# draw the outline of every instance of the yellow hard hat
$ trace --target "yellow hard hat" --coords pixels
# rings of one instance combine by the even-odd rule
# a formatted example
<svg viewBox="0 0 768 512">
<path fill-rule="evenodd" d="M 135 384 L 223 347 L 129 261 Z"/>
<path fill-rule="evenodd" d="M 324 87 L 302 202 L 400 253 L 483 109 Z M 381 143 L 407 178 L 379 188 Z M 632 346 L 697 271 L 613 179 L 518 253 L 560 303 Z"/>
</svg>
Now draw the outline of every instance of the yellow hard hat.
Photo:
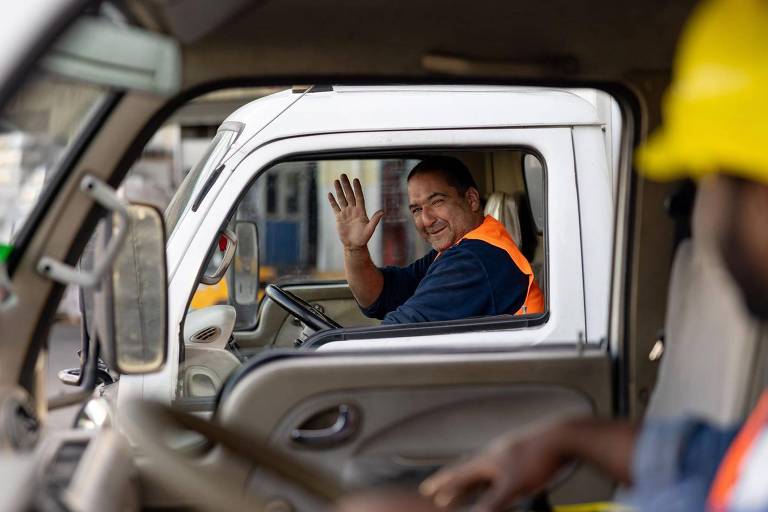
<svg viewBox="0 0 768 512">
<path fill-rule="evenodd" d="M 675 62 L 672 83 L 664 98 L 662 106 L 662 126 L 637 153 L 636 163 L 641 172 L 649 178 L 663 180 L 687 176 L 699 177 L 716 172 L 724 172 L 768 184 L 768 2 L 759 0 L 711 0 L 699 5 L 684 30 Z"/>
</svg>

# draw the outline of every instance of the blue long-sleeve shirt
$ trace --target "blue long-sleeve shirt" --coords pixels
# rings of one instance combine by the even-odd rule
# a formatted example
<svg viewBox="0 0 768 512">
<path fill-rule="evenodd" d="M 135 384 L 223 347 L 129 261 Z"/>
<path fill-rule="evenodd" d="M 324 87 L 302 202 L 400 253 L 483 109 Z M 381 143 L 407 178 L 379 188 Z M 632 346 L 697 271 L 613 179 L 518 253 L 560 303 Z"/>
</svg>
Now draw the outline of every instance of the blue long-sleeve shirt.
<svg viewBox="0 0 768 512">
<path fill-rule="evenodd" d="M 490 315 L 513 314 L 523 306 L 528 290 L 529 277 L 519 269 L 504 250 L 481 240 L 465 239 L 437 256 L 437 252 L 433 250 L 407 267 L 389 267 L 381 268 L 384 280 L 382 292 L 373 304 L 361 310 L 368 316 L 383 319 L 382 324 L 392 324 L 449 320 Z"/>
<path fill-rule="evenodd" d="M 649 420 L 644 424 L 634 452 L 632 472 L 633 488 L 623 498 L 638 511 L 701 512 L 707 510 L 706 503 L 709 490 L 722 460 L 739 429 L 735 428 L 717 428 L 699 420 L 689 418 L 677 420 Z"/>
</svg>

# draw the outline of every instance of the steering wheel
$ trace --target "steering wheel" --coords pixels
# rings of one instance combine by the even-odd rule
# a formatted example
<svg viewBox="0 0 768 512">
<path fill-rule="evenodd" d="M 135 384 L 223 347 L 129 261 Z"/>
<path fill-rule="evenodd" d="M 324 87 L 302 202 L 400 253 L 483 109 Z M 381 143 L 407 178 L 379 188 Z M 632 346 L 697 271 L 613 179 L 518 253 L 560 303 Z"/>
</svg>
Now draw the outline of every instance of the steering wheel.
<svg viewBox="0 0 768 512">
<path fill-rule="evenodd" d="M 332 476 L 298 461 L 281 451 L 276 450 L 252 434 L 245 436 L 215 423 L 172 408 L 160 403 L 135 399 L 127 404 L 127 414 L 122 415 L 122 423 L 130 439 L 139 446 L 141 455 L 146 457 L 153 463 L 142 469 L 150 473 L 153 480 L 159 481 L 167 489 L 187 504 L 213 511 L 250 510 L 265 510 L 266 498 L 246 492 L 242 479 L 231 478 L 247 468 L 243 463 L 257 466 L 302 489 L 322 506 L 331 506 L 344 494 L 341 485 Z M 237 469 L 211 463 L 211 457 L 200 455 L 197 442 L 193 449 L 176 448 L 169 446 L 173 439 L 177 439 L 190 432 L 199 434 L 210 444 L 218 445 L 227 451 L 228 456 L 239 459 Z"/>
<path fill-rule="evenodd" d="M 276 285 L 271 284 L 266 287 L 265 292 L 266 295 L 289 313 L 293 315 L 311 329 L 318 331 L 330 329 L 341 328 L 340 324 L 323 313 L 304 300 L 290 292 L 283 289 Z"/>
</svg>

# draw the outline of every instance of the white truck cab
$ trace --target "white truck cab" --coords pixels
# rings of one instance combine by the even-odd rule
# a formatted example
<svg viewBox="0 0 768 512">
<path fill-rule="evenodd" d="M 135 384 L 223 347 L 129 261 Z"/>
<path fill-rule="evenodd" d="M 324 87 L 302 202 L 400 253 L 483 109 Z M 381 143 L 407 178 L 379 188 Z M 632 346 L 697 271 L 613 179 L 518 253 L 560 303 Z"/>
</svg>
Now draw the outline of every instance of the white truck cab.
<svg viewBox="0 0 768 512">
<path fill-rule="evenodd" d="M 185 397 L 212 396 L 240 362 L 225 342 L 233 328 L 231 309 L 237 312 L 235 339 L 238 352 L 251 355 L 263 349 L 289 347 L 303 331 L 294 318 L 258 295 L 258 283 L 244 296 L 235 267 L 228 278 L 230 308 L 220 306 L 192 312 L 188 307 L 222 230 L 251 223 L 257 233 L 254 269 L 271 265 L 291 268 L 286 287 L 332 316 L 338 314 L 343 327 L 314 334 L 307 344 L 329 349 L 370 349 L 414 347 L 490 348 L 555 343 L 601 343 L 607 332 L 614 201 L 612 150 L 609 135 L 618 121 L 598 109 L 598 102 L 585 99 L 587 93 L 553 89 L 480 86 L 335 86 L 284 91 L 252 102 L 231 114 L 221 126 L 204 158 L 189 174 L 167 209 L 169 306 L 168 363 L 162 373 L 122 378 L 120 396 L 144 396 L 168 401 Z M 484 198 L 505 193 L 508 228 L 531 261 L 546 298 L 547 312 L 534 318 L 497 317 L 380 328 L 360 314 L 343 279 L 341 246 L 336 237 L 334 218 L 325 198 L 341 171 L 362 178 L 370 213 L 384 206 L 385 218 L 370 246 L 376 264 L 408 264 L 408 258 L 387 261 L 387 247 L 412 245 L 407 253 L 419 258 L 426 250 L 417 240 L 397 196 L 404 196 L 404 175 L 422 156 L 436 153 L 453 155 L 463 160 L 474 174 Z M 269 194 L 280 196 L 279 183 L 285 173 L 295 179 L 294 222 L 285 221 Z M 217 343 L 210 337 L 200 340 L 200 333 L 219 332 Z M 387 230 L 387 224 L 402 219 L 398 230 Z M 185 339 L 185 355 L 181 357 L 179 339 Z M 286 244 L 292 253 L 281 259 Z M 188 313 L 191 323 L 183 330 Z"/>
</svg>

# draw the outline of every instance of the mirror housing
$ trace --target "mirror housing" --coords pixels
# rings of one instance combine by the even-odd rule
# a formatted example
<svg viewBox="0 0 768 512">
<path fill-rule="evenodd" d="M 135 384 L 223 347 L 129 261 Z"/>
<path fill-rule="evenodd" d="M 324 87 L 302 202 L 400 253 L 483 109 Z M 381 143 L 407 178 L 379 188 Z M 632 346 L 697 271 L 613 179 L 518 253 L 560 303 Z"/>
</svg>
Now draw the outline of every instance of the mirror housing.
<svg viewBox="0 0 768 512">
<path fill-rule="evenodd" d="M 101 355 L 108 366 L 121 374 L 143 374 L 160 370 L 165 363 L 167 348 L 167 280 L 165 242 L 165 228 L 162 214 L 153 207 L 145 205 L 130 205 L 128 209 L 129 219 L 126 240 L 114 261 L 111 270 L 106 273 L 94 295 L 95 328 L 101 347 Z M 96 242 L 96 259 L 107 244 L 115 226 L 108 217 Z"/>
<path fill-rule="evenodd" d="M 256 316 L 259 305 L 260 273 L 259 258 L 259 247 L 257 226 L 254 222 L 237 220 L 234 227 L 238 241 L 238 245 L 235 254 L 233 271 L 228 274 L 229 303 L 235 307 L 236 315 L 235 330 L 252 327 L 251 322 Z"/>
<path fill-rule="evenodd" d="M 238 236 L 228 229 L 223 229 L 219 234 L 216 244 L 212 247 L 206 268 L 200 280 L 201 283 L 207 285 L 213 285 L 218 283 L 223 278 L 233 259 L 238 245 Z"/>
</svg>

